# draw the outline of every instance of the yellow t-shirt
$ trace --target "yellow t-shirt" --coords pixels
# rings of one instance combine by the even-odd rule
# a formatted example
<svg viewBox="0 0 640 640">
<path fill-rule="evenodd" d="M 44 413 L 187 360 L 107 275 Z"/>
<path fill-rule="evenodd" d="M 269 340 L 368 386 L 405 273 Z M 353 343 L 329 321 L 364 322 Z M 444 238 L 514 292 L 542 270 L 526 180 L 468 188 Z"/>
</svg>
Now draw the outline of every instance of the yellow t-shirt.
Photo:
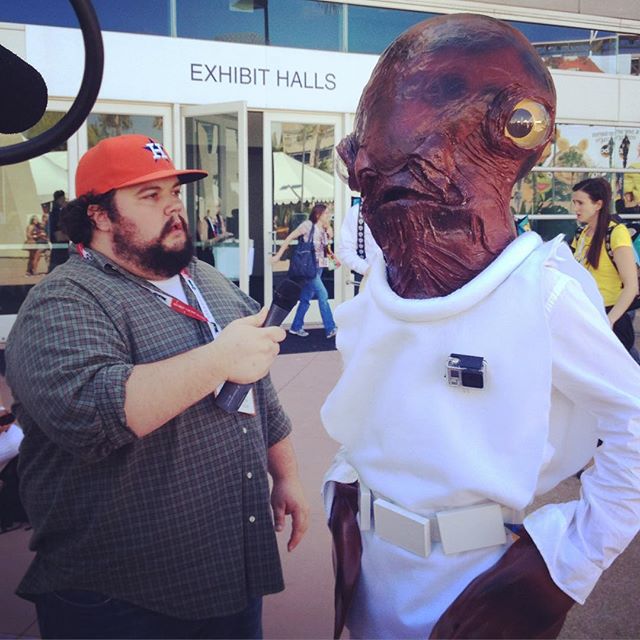
<svg viewBox="0 0 640 640">
<path fill-rule="evenodd" d="M 593 276 L 604 301 L 606 307 L 613 306 L 617 301 L 622 289 L 622 281 L 616 268 L 607 253 L 605 240 L 602 244 L 598 268 L 594 269 L 586 260 L 586 256 L 591 243 L 592 238 L 587 236 L 586 232 L 582 232 L 576 242 L 575 237 L 572 243 L 575 257 Z M 615 251 L 618 247 L 627 246 L 632 247 L 631 237 L 628 230 L 624 224 L 610 222 L 609 228 L 613 227 L 610 238 L 611 250 Z"/>
<path fill-rule="evenodd" d="M 623 189 L 624 193 L 632 192 L 636 200 L 640 200 L 640 174 L 625 174 L 624 178 Z M 629 165 L 629 169 L 640 169 L 640 163 L 636 163 Z"/>
</svg>

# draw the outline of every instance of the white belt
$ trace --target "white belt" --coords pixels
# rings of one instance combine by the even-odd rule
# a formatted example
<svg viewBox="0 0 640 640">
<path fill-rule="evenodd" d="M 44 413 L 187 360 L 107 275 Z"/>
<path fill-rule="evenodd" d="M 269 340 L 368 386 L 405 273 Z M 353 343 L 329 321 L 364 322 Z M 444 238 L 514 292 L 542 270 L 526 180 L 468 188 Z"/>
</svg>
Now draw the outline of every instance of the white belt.
<svg viewBox="0 0 640 640">
<path fill-rule="evenodd" d="M 513 524 L 521 522 L 523 514 L 495 503 L 488 502 L 468 507 L 439 511 L 427 516 L 419 515 L 401 507 L 384 498 L 372 495 L 369 489 L 360 482 L 359 505 L 359 524 L 361 530 L 373 529 L 377 536 L 420 556 L 425 557 L 430 556 L 432 543 L 440 543 L 444 553 L 448 555 L 477 549 L 506 544 L 505 522 Z"/>
</svg>

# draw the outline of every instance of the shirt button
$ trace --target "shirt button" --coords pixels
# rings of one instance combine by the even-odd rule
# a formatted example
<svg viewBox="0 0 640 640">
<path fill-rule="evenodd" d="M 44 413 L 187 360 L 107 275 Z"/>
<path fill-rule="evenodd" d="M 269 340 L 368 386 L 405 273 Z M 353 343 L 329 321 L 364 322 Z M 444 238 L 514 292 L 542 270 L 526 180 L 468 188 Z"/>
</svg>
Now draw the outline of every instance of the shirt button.
<svg viewBox="0 0 640 640">
<path fill-rule="evenodd" d="M 245 435 L 247 432 L 247 428 L 245 427 L 243 427 L 242 430 Z"/>
<path fill-rule="evenodd" d="M 252 477 L 252 472 L 247 472 L 246 477 L 249 479 L 253 478 Z"/>
<path fill-rule="evenodd" d="M 249 517 L 249 521 L 250 523 L 254 523 L 256 519 L 253 515 Z"/>
</svg>

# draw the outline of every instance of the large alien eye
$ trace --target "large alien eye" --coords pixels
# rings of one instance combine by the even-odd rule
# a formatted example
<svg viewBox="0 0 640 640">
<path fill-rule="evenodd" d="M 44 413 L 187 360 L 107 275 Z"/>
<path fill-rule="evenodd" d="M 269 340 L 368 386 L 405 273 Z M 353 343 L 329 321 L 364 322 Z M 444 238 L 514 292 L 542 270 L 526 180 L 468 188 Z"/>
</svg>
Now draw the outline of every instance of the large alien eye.
<svg viewBox="0 0 640 640">
<path fill-rule="evenodd" d="M 531 149 L 536 147 L 543 143 L 546 139 L 550 129 L 550 117 L 546 108 L 541 104 L 529 99 L 524 99 L 516 104 L 505 126 L 504 133 L 513 143 L 522 148 L 527 149 Z"/>
</svg>

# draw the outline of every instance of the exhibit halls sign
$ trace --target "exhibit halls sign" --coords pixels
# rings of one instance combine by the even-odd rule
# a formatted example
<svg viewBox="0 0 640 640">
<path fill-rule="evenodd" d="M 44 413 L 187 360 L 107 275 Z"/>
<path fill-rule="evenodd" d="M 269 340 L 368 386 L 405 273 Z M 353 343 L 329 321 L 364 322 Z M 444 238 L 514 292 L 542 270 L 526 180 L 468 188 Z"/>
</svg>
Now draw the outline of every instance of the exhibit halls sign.
<svg viewBox="0 0 640 640">
<path fill-rule="evenodd" d="M 343 112 L 354 112 L 362 90 L 377 60 L 377 56 L 208 41 L 144 35 L 104 32 L 103 36 L 105 52 L 105 71 L 99 99 L 109 100 L 197 104 L 246 100 L 249 107 L 258 108 Z M 72 97 L 77 94 L 83 72 L 84 52 L 80 30 L 28 25 L 26 29 L 26 49 L 28 61 L 43 74 L 51 96 Z"/>
</svg>

